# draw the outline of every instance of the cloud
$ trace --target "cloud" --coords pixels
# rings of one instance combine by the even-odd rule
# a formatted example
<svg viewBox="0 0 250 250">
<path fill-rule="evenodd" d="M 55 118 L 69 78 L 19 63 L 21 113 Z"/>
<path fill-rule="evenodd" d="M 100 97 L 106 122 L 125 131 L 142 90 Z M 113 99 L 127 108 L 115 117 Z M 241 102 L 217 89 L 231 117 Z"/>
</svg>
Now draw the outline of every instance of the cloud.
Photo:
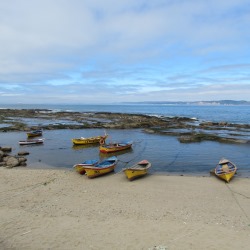
<svg viewBox="0 0 250 250">
<path fill-rule="evenodd" d="M 250 84 L 249 70 L 250 60 L 249 42 L 250 36 L 249 27 L 250 21 L 248 0 L 199 1 L 195 0 L 185 1 L 160 0 L 152 1 L 140 0 L 136 1 L 128 0 L 115 1 L 111 0 L 100 1 L 92 0 L 56 0 L 52 1 L 46 0 L 13 0 L 0 2 L 0 80 L 1 102 L 7 101 L 3 96 L 9 96 L 8 101 L 14 102 L 16 98 L 11 99 L 11 95 L 23 97 L 23 102 L 28 94 L 39 92 L 43 98 L 47 95 L 47 100 L 54 102 L 72 102 L 82 96 L 81 90 L 85 93 L 95 92 L 99 99 L 106 102 L 114 98 L 112 91 L 118 95 L 117 100 L 134 101 L 135 97 L 155 99 L 164 97 L 163 92 L 172 91 L 173 98 L 178 100 L 202 97 L 215 98 L 215 93 L 206 89 L 207 85 L 221 97 L 220 89 L 213 87 L 219 85 L 227 87 L 235 84 L 244 89 Z M 94 103 L 96 98 L 86 95 L 84 100 Z M 235 97 L 230 93 L 232 99 L 239 98 L 239 90 L 235 92 Z M 8 89 L 9 85 L 16 86 Z"/>
</svg>

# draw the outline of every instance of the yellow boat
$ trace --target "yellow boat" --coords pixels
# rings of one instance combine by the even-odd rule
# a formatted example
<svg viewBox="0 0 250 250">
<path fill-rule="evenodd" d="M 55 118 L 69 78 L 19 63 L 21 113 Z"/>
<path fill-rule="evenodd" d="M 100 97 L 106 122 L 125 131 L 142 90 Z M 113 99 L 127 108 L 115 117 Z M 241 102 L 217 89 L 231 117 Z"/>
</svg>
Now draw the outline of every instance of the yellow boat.
<svg viewBox="0 0 250 250">
<path fill-rule="evenodd" d="M 148 173 L 148 169 L 151 167 L 151 163 L 150 162 L 146 160 L 143 160 L 130 167 L 123 169 L 123 170 L 125 174 L 129 180 L 133 180 L 137 178 L 141 177 L 147 174 Z"/>
<path fill-rule="evenodd" d="M 37 129 L 39 130 L 35 130 L 33 131 L 27 132 L 27 137 L 31 137 L 42 136 L 42 129 Z"/>
<path fill-rule="evenodd" d="M 223 158 L 223 159 L 220 160 L 216 167 L 214 171 L 215 175 L 221 179 L 227 181 L 225 182 L 229 182 L 232 179 L 235 174 L 237 170 L 237 168 L 235 164 L 228 160 Z"/>
<path fill-rule="evenodd" d="M 99 176 L 104 175 L 113 171 L 114 171 L 115 168 L 118 161 L 117 157 L 116 156 L 112 156 L 114 157 L 107 158 L 101 162 L 94 166 L 86 166 L 85 169 L 86 174 L 88 178 L 93 178 Z"/>
<path fill-rule="evenodd" d="M 94 159 L 92 160 L 87 160 L 82 163 L 75 164 L 73 167 L 78 173 L 82 175 L 85 174 L 86 170 L 85 172 L 85 167 L 90 166 L 96 166 L 94 165 L 98 164 L 98 160 Z"/>
<path fill-rule="evenodd" d="M 89 144 L 100 143 L 98 142 L 104 143 L 106 138 L 109 136 L 107 135 L 103 135 L 105 136 L 98 136 L 86 138 L 82 137 L 80 138 L 76 138 L 72 139 L 73 144 L 76 145 L 84 145 Z"/>
<path fill-rule="evenodd" d="M 128 142 L 124 143 L 118 143 L 102 144 L 100 145 L 99 149 L 101 153 L 112 153 L 124 150 L 129 149 L 132 147 L 132 143 L 131 142 Z"/>
</svg>

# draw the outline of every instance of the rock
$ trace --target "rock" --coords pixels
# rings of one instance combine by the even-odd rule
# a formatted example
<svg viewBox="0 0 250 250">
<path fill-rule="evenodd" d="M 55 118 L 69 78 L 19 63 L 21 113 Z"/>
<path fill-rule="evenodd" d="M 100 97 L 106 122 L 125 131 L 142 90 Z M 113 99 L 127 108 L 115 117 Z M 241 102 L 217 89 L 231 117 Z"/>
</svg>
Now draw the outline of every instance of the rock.
<svg viewBox="0 0 250 250">
<path fill-rule="evenodd" d="M 24 157 L 19 157 L 17 158 L 19 162 L 19 164 L 20 164 L 27 161 L 28 160 Z"/>
<path fill-rule="evenodd" d="M 29 155 L 29 152 L 25 151 L 22 151 L 18 152 L 18 155 L 21 156 L 25 155 Z"/>
<path fill-rule="evenodd" d="M 225 143 L 249 143 L 249 140 L 241 139 L 250 131 L 246 131 L 243 129 L 250 129 L 250 124 L 240 124 L 228 123 L 225 121 L 216 122 L 206 121 L 200 123 L 197 119 L 186 117 L 177 117 L 155 116 L 134 114 L 130 114 L 106 112 L 70 112 L 64 111 L 56 112 L 52 112 L 52 110 L 40 109 L 26 110 L 4 109 L 0 109 L 0 115 L 3 121 L 7 117 L 43 118 L 46 112 L 46 119 L 51 120 L 51 123 L 46 125 L 44 124 L 41 128 L 45 130 L 68 129 L 102 128 L 113 129 L 127 129 L 136 128 L 144 129 L 144 132 L 151 133 L 174 136 L 178 136 L 180 141 L 186 143 L 199 142 L 207 140 Z M 18 123 L 13 120 L 12 125 L 5 128 L 0 128 L 0 131 L 24 131 L 33 130 L 34 127 L 30 127 L 26 124 L 18 122 Z M 66 119 L 77 123 L 76 124 L 54 123 L 54 121 L 64 119 Z M 11 147 L 5 147 L 4 150 L 10 151 Z M 233 132 L 235 139 L 231 139 Z M 201 134 L 193 134 L 198 131 Z"/>
<path fill-rule="evenodd" d="M 17 158 L 12 156 L 10 156 L 6 162 L 6 167 L 7 165 L 10 169 L 11 168 L 15 167 L 19 165 L 19 162 Z"/>
<path fill-rule="evenodd" d="M 28 166 L 27 165 L 27 163 L 25 162 L 21 162 L 20 161 L 19 166 L 24 167 Z"/>
<path fill-rule="evenodd" d="M 7 160 L 12 156 L 7 155 L 6 154 L 3 158 L 3 162 L 5 162 L 6 164 Z"/>
<path fill-rule="evenodd" d="M 4 146 L 6 147 L 1 147 L 1 151 L 6 152 L 11 152 L 12 150 L 12 148 L 8 146 Z"/>
<path fill-rule="evenodd" d="M 3 160 L 4 154 L 4 152 L 0 150 L 0 162 L 4 161 Z"/>
</svg>

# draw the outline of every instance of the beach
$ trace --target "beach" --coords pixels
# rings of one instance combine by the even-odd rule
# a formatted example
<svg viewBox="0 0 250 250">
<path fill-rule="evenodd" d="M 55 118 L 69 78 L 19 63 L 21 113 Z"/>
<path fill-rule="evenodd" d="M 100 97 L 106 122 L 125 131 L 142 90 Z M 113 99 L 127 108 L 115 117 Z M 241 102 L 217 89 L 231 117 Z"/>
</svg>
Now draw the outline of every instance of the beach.
<svg viewBox="0 0 250 250">
<path fill-rule="evenodd" d="M 249 249 L 250 241 L 250 179 L 235 177 L 228 185 L 215 177 L 186 176 L 149 175 L 131 182 L 127 180 L 122 172 L 109 174 L 92 180 L 71 170 L 43 169 L 29 169 L 22 167 L 12 169 L 0 168 L 0 184 L 1 190 L 0 203 L 0 249 L 198 249 Z"/>
</svg>

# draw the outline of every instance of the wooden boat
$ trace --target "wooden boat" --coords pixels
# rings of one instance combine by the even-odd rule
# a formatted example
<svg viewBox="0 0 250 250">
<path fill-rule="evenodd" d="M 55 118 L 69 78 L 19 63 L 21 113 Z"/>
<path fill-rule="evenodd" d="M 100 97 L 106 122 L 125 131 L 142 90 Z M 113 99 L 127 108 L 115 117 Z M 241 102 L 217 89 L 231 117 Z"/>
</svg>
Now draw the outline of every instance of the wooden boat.
<svg viewBox="0 0 250 250">
<path fill-rule="evenodd" d="M 225 182 L 229 182 L 232 179 L 235 174 L 237 170 L 237 168 L 235 164 L 228 160 L 223 158 L 223 159 L 220 160 L 216 167 L 214 171 L 215 175 L 221 179 L 227 181 Z"/>
<path fill-rule="evenodd" d="M 101 153 L 111 153 L 120 151 L 124 150 L 129 149 L 132 147 L 132 143 L 130 142 L 125 142 L 123 143 L 118 143 L 102 144 L 100 145 L 99 149 Z"/>
<path fill-rule="evenodd" d="M 42 144 L 44 141 L 44 139 L 29 139 L 27 140 L 23 140 L 19 141 L 19 145 L 27 145 L 38 144 Z"/>
<path fill-rule="evenodd" d="M 98 136 L 86 138 L 83 137 L 77 138 L 72 139 L 73 144 L 76 145 L 84 145 L 89 144 L 100 143 L 98 142 L 104 143 L 106 138 L 109 136 L 105 134 L 104 136 Z"/>
<path fill-rule="evenodd" d="M 42 130 L 40 129 L 36 130 L 28 132 L 27 133 L 27 137 L 31 137 L 42 136 Z"/>
<path fill-rule="evenodd" d="M 148 169 L 151 167 L 151 163 L 150 162 L 146 160 L 143 160 L 130 167 L 123 169 L 123 171 L 128 179 L 130 180 L 134 180 L 135 179 L 143 176 L 147 174 L 148 173 Z"/>
<path fill-rule="evenodd" d="M 103 161 L 99 163 L 94 166 L 86 166 L 85 168 L 86 174 L 88 178 L 92 178 L 106 174 L 111 172 L 114 171 L 115 168 L 118 161 L 118 160 L 116 156 L 112 156 L 112 157 L 104 159 Z"/>
<path fill-rule="evenodd" d="M 85 174 L 85 167 L 88 166 L 95 166 L 98 162 L 98 160 L 94 159 L 92 160 L 87 160 L 81 163 L 75 164 L 73 167 L 78 173 L 82 175 Z"/>
</svg>

